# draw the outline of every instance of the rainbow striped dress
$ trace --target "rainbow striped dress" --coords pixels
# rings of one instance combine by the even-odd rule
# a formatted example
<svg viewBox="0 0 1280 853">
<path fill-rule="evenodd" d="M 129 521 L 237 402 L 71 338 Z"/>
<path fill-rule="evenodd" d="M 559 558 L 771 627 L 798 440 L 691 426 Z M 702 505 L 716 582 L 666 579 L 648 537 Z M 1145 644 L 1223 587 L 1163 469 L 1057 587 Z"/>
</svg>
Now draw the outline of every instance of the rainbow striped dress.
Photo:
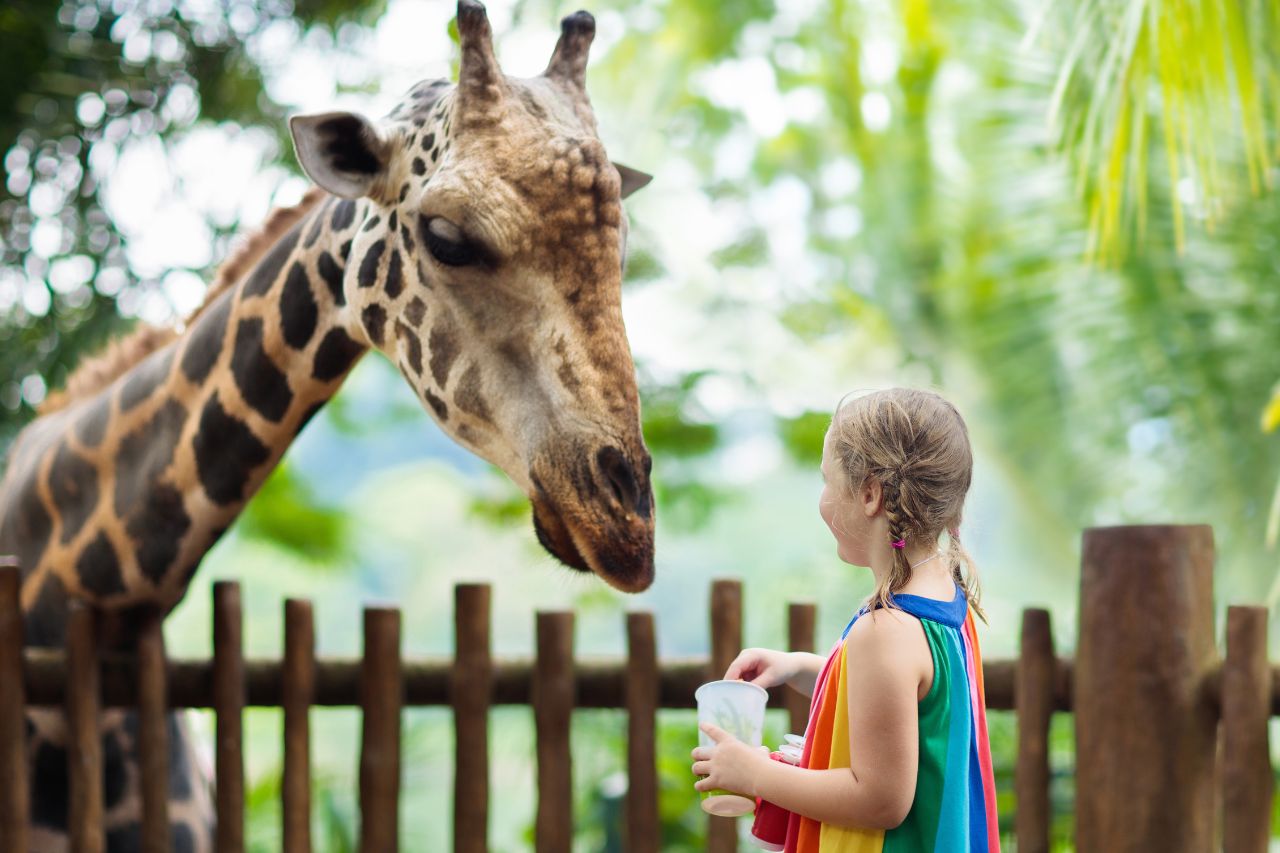
<svg viewBox="0 0 1280 853">
<path fill-rule="evenodd" d="M 785 851 L 800 853 L 999 853 L 999 837 L 979 646 L 974 619 L 959 585 L 951 602 L 904 594 L 893 599 L 898 607 L 921 621 L 934 663 L 934 678 L 928 694 L 919 702 L 919 765 L 914 802 L 902 825 L 890 830 L 866 830 L 829 825 L 792 813 L 789 819 Z M 844 638 L 865 609 L 851 620 L 826 662 L 815 687 L 800 767 L 823 769 L 851 766 L 847 711 L 849 679 L 846 666 Z"/>
</svg>

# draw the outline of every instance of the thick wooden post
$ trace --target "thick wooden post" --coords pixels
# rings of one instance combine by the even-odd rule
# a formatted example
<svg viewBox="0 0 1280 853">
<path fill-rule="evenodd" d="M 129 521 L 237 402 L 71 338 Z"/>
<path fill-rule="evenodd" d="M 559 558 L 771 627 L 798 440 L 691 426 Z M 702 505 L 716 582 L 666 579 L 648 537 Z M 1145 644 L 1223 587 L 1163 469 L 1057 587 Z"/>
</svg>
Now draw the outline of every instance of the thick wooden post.
<svg viewBox="0 0 1280 853">
<path fill-rule="evenodd" d="M 24 851 L 28 849 L 27 826 L 29 809 L 24 718 L 25 698 L 23 663 L 23 628 L 20 601 L 21 576 L 17 567 L 7 558 L 0 558 L 0 674 L 0 777 L 5 783 L 0 786 L 0 850 Z"/>
<path fill-rule="evenodd" d="M 627 615 L 628 653 L 626 687 L 626 703 L 628 714 L 628 787 L 626 804 L 627 852 L 632 853 L 659 853 L 661 842 L 661 830 L 659 818 L 656 746 L 656 712 L 660 697 L 660 680 L 653 613 L 637 612 Z"/>
<path fill-rule="evenodd" d="M 284 723 L 284 768 L 281 788 L 282 806 L 282 849 L 287 853 L 308 853 L 312 850 L 310 831 L 311 810 L 310 791 L 311 782 L 310 763 L 309 714 L 315 691 L 315 649 L 313 609 L 310 600 L 287 599 L 285 603 L 284 652 L 282 695 Z"/>
<path fill-rule="evenodd" d="M 713 581 L 710 603 L 711 647 L 710 670 L 708 680 L 722 679 L 726 670 L 742 648 L 742 584 L 739 580 L 720 579 Z M 736 818 L 708 816 L 708 850 L 712 853 L 726 853 L 737 850 L 737 833 Z"/>
<path fill-rule="evenodd" d="M 1230 607 L 1228 611 L 1227 650 L 1221 678 L 1222 702 L 1224 809 L 1224 853 L 1265 853 L 1269 845 L 1274 782 L 1270 758 L 1268 725 L 1270 713 L 1271 673 L 1267 658 L 1267 632 L 1268 612 L 1266 607 Z"/>
<path fill-rule="evenodd" d="M 454 715 L 455 739 L 454 819 L 454 853 L 483 853 L 488 850 L 489 779 L 488 716 L 492 698 L 491 621 L 491 588 L 486 584 L 461 584 L 455 587 L 455 654 L 450 676 L 450 689 Z"/>
<path fill-rule="evenodd" d="M 788 619 L 789 651 L 813 652 L 815 644 L 816 605 L 811 603 L 790 603 L 788 607 Z M 785 692 L 787 709 L 789 716 L 789 731 L 803 736 L 806 730 L 811 702 L 811 697 L 806 696 L 788 687 Z"/>
<path fill-rule="evenodd" d="M 1205 683 L 1215 661 L 1213 614 L 1213 539 L 1209 526 L 1138 526 L 1090 529 L 1084 533 L 1077 656 L 1074 691 L 1077 755 L 1077 849 L 1113 853 L 1199 853 L 1213 846 L 1215 790 L 1216 709 Z"/>
<path fill-rule="evenodd" d="M 538 853 L 569 853 L 573 837 L 570 729 L 571 716 L 576 694 L 573 653 L 573 634 L 574 616 L 573 612 L 538 612 L 536 616 L 536 640 L 537 654 L 531 689 L 537 741 L 537 809 L 535 829 L 535 847 Z"/>
<path fill-rule="evenodd" d="M 70 791 L 68 815 L 71 853 L 101 853 L 105 850 L 102 755 L 99 727 L 100 671 L 95 634 L 95 613 L 76 600 L 69 604 L 66 643 L 68 758 Z"/>
<path fill-rule="evenodd" d="M 213 584 L 213 637 L 214 653 L 213 676 L 214 707 L 216 716 L 215 785 L 217 825 L 215 835 L 215 850 L 219 853 L 241 853 L 244 849 L 244 769 L 242 741 L 243 710 L 245 703 L 245 672 L 242 641 L 242 615 L 239 583 L 232 581 L 220 581 Z"/>
<path fill-rule="evenodd" d="M 1015 784 L 1017 800 L 1016 825 L 1018 853 L 1048 853 L 1050 819 L 1048 743 L 1049 727 L 1054 704 L 1056 658 L 1053 645 L 1049 610 L 1029 609 L 1023 611 L 1019 657 L 1015 681 L 1015 700 L 1018 728 L 1018 745 Z"/>
<path fill-rule="evenodd" d="M 362 735 L 359 767 L 360 853 L 378 853 L 399 850 L 399 816 L 401 725 L 403 690 L 401 647 L 401 614 L 397 608 L 366 608 L 364 616 L 364 646 L 361 664 L 360 690 L 362 713 Z"/>
<path fill-rule="evenodd" d="M 153 610 L 143 616 L 137 643 L 138 707 L 138 745 L 142 800 L 142 849 L 148 853 L 164 853 L 170 849 L 171 842 L 168 815 L 169 758 L 166 666 L 162 622 L 159 612 Z"/>
</svg>

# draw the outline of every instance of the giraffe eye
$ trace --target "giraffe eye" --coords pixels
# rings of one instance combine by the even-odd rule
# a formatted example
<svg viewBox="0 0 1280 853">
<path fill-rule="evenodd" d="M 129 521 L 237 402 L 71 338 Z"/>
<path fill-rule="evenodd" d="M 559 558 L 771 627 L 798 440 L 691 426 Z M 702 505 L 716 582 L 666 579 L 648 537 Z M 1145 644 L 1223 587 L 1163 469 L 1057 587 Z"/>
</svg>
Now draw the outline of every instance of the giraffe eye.
<svg viewBox="0 0 1280 853">
<path fill-rule="evenodd" d="M 449 266 L 466 266 L 480 260 L 481 254 L 474 243 L 468 241 L 460 229 L 453 223 L 441 217 L 433 217 L 424 221 L 423 230 L 425 242 L 431 254 L 439 263 Z"/>
</svg>

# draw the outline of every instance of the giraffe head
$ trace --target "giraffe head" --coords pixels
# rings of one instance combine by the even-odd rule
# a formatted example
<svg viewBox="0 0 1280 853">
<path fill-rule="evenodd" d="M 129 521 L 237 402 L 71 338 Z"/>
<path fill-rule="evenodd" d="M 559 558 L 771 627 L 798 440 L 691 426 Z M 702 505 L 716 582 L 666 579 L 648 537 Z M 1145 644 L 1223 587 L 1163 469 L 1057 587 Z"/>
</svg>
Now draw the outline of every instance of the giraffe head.
<svg viewBox="0 0 1280 853">
<path fill-rule="evenodd" d="M 415 390 L 427 411 L 453 439 L 498 466 L 530 496 L 538 539 L 555 557 L 572 568 L 594 572 L 619 590 L 642 591 L 653 578 L 654 509 L 650 481 L 651 460 L 642 439 L 637 386 L 621 313 L 621 286 L 627 226 L 621 200 L 649 177 L 610 162 L 599 137 L 583 79 L 595 22 L 585 11 L 568 16 L 547 70 L 532 80 L 506 77 L 495 59 L 484 6 L 465 0 L 457 5 L 461 60 L 458 82 L 428 81 L 415 86 L 386 118 L 375 122 L 352 112 L 293 117 L 291 127 L 300 163 L 315 183 L 344 200 L 333 206 L 333 227 L 354 228 L 341 285 L 350 330 L 388 355 Z"/>
</svg>

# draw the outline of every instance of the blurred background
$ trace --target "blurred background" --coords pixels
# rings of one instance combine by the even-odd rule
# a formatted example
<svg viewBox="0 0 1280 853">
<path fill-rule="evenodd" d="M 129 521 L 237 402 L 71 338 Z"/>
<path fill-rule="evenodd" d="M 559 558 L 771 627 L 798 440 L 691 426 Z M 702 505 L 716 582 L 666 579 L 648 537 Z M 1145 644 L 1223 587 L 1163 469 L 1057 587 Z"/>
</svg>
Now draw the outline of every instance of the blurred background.
<svg viewBox="0 0 1280 853">
<path fill-rule="evenodd" d="M 529 654 L 536 608 L 576 609 L 579 655 L 622 654 L 626 609 L 655 610 L 662 656 L 706 653 L 709 580 L 743 577 L 748 644 L 783 646 L 787 601 L 819 600 L 819 645 L 832 641 L 871 586 L 866 571 L 839 563 L 816 511 L 820 442 L 834 405 L 845 392 L 897 384 L 935 387 L 955 402 L 969 421 L 978 464 L 963 531 L 983 571 L 989 658 L 1014 654 L 1021 607 L 1050 606 L 1060 650 L 1073 648 L 1079 535 L 1084 526 L 1152 522 L 1211 522 L 1218 546 L 1216 604 L 1275 602 L 1276 553 L 1280 355 L 1280 200 L 1273 191 L 1280 103 L 1280 6 L 1258 3 L 1008 0 L 592 0 L 598 30 L 587 82 L 610 156 L 656 177 L 627 203 L 633 230 L 623 309 L 639 372 L 659 509 L 658 578 L 650 591 L 630 599 L 558 567 L 535 545 L 525 501 L 499 473 L 447 442 L 388 363 L 371 355 L 303 434 L 240 521 L 210 555 L 165 631 L 174 656 L 209 653 L 209 583 L 225 577 L 243 581 L 250 653 L 278 654 L 283 597 L 306 594 L 316 600 L 321 654 L 356 654 L 362 600 L 403 606 L 407 654 L 449 654 L 453 583 L 494 581 L 495 654 Z M 289 113 L 342 107 L 381 116 L 414 81 L 452 74 L 457 56 L 445 0 L 64 0 L 14 0 L 0 10 L 0 451 L 81 358 L 133 323 L 174 324 L 193 308 L 233 236 L 305 191 L 284 127 Z M 577 713 L 574 734 L 579 848 L 617 850 L 626 728 L 620 713 Z M 407 849 L 442 849 L 449 839 L 452 731 L 447 711 L 407 714 L 403 838 Z M 503 851 L 529 846 L 534 813 L 531 711 L 495 711 L 492 844 Z M 354 835 L 355 712 L 313 714 L 321 849 L 351 849 Z M 539 74 L 573 2 L 489 2 L 499 58 L 510 75 Z M 661 726 L 664 849 L 700 849 L 703 826 L 687 772 L 693 720 L 672 712 Z M 264 852 L 278 846 L 279 714 L 250 712 L 251 843 Z M 1070 720 L 1055 722 L 1055 838 L 1066 848 L 1072 827 Z M 1012 717 L 994 714 L 992 738 L 1002 790 L 1012 776 Z M 1002 794 L 1003 821 L 1017 805 Z"/>
</svg>

